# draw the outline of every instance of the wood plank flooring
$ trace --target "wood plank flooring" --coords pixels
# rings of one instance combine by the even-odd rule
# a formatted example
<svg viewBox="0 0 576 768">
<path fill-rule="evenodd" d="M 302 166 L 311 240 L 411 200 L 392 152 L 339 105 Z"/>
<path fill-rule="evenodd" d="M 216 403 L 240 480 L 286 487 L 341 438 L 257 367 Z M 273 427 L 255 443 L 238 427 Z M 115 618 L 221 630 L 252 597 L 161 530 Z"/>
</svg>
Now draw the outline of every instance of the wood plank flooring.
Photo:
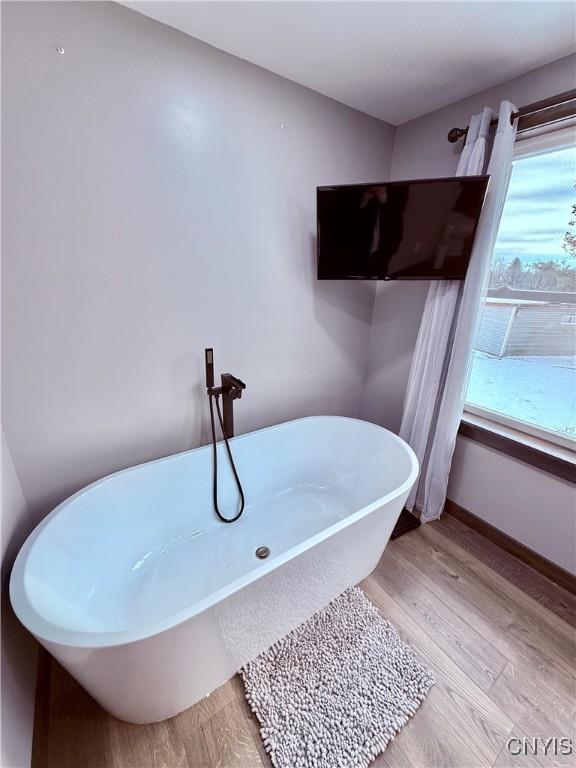
<svg viewBox="0 0 576 768">
<path fill-rule="evenodd" d="M 390 543 L 376 571 L 361 586 L 435 674 L 437 684 L 414 718 L 373 764 L 376 768 L 463 768 L 576 765 L 574 755 L 533 754 L 514 757 L 505 746 L 509 737 L 570 737 L 576 746 L 576 639 L 575 635 L 576 597 L 551 582 L 449 515 L 439 521 L 422 527 Z M 259 738 L 258 724 L 244 700 L 241 680 L 234 678 L 196 706 L 170 720 L 146 726 L 127 725 L 106 714 L 53 660 L 39 691 L 32 768 L 259 768 L 271 765 Z"/>
</svg>

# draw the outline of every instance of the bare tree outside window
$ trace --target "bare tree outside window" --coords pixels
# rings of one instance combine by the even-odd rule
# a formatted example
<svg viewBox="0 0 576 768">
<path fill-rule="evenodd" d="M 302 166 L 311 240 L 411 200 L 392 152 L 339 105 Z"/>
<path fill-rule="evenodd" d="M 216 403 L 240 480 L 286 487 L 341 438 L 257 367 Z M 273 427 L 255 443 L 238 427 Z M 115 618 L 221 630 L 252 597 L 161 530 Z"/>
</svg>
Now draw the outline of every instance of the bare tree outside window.
<svg viewBox="0 0 576 768">
<path fill-rule="evenodd" d="M 572 205 L 572 215 L 568 225 L 569 229 L 564 236 L 562 247 L 567 254 L 575 259 L 576 259 L 576 233 L 574 230 L 576 226 L 576 203 Z M 576 185 L 574 185 L 574 189 L 576 190 Z"/>
</svg>

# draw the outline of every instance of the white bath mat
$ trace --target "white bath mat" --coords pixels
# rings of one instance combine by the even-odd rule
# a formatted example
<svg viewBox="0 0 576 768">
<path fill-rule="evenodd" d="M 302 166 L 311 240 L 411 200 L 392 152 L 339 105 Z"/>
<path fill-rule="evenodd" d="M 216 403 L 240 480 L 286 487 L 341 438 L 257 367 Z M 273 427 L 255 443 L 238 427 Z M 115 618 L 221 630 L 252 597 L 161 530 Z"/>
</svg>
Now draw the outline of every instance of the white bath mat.
<svg viewBox="0 0 576 768">
<path fill-rule="evenodd" d="M 263 742 L 275 768 L 365 768 L 387 745 L 416 711 L 433 684 L 433 679 L 406 643 L 402 642 L 393 626 L 384 620 L 359 587 L 348 590 L 306 622 L 240 670 L 249 704 L 260 722 Z"/>
</svg>

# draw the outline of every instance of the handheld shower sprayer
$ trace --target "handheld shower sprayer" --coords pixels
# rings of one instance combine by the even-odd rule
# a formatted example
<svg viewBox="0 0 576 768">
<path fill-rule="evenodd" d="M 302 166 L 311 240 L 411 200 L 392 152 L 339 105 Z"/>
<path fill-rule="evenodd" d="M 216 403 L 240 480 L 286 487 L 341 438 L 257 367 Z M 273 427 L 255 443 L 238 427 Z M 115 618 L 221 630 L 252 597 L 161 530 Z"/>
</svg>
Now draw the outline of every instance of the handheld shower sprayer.
<svg viewBox="0 0 576 768">
<path fill-rule="evenodd" d="M 206 386 L 208 390 L 214 387 L 214 376 L 213 353 L 213 348 L 205 348 L 205 359 L 206 381 Z"/>
<path fill-rule="evenodd" d="M 214 371 L 213 348 L 205 348 L 205 371 L 207 392 L 209 400 L 213 454 L 213 504 L 215 513 L 222 522 L 231 523 L 239 519 L 245 508 L 245 499 L 243 489 L 236 469 L 228 439 L 234 436 L 233 407 L 233 401 L 240 398 L 246 386 L 241 380 L 229 373 L 221 374 L 221 387 L 214 387 Z M 213 402 L 216 406 L 216 411 L 231 469 L 237 486 L 240 499 L 240 509 L 232 518 L 226 518 L 221 514 L 218 504 L 218 466 L 217 445 Z M 222 396 L 224 417 L 220 409 L 220 396 Z"/>
</svg>

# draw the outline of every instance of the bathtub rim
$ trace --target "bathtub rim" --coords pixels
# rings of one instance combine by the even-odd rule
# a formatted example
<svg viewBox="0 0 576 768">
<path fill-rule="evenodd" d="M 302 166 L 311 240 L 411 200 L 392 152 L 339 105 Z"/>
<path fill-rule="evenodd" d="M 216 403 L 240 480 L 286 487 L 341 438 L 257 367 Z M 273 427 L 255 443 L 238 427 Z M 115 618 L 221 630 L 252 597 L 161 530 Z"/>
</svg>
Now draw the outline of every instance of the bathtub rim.
<svg viewBox="0 0 576 768">
<path fill-rule="evenodd" d="M 55 507 L 32 531 L 19 551 L 10 574 L 9 591 L 11 605 L 19 620 L 39 641 L 72 648 L 100 650 L 137 643 L 171 630 L 203 613 L 247 586 L 385 505 L 391 502 L 412 486 L 419 474 L 419 463 L 414 451 L 402 438 L 384 427 L 358 418 L 341 416 L 317 415 L 290 420 L 244 433 L 233 438 L 230 442 L 235 443 L 257 434 L 280 428 L 288 424 L 314 420 L 334 420 L 359 422 L 377 430 L 385 430 L 407 454 L 410 461 L 410 472 L 402 484 L 388 493 L 269 560 L 263 561 L 247 573 L 179 611 L 165 618 L 137 628 L 129 628 L 108 632 L 79 631 L 59 626 L 45 619 L 35 608 L 28 597 L 24 583 L 27 561 L 39 536 L 55 515 L 62 509 L 90 491 L 115 477 L 149 465 L 172 460 L 201 451 L 210 450 L 209 444 L 128 467 L 109 474 L 82 488 Z"/>
</svg>

